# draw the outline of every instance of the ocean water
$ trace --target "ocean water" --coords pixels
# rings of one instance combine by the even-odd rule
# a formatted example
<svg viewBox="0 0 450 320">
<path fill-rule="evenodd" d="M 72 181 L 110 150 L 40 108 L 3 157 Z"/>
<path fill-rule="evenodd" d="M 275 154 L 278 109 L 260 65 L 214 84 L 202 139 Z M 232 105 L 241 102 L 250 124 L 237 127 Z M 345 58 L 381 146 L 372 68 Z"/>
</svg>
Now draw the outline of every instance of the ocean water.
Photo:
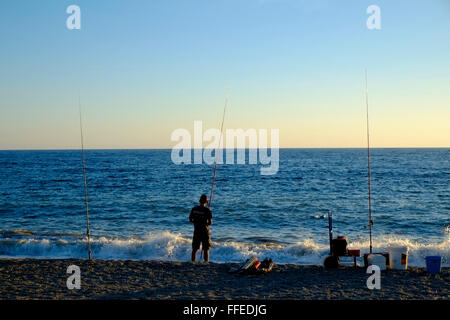
<svg viewBox="0 0 450 320">
<path fill-rule="evenodd" d="M 261 176 L 260 165 L 218 165 L 212 206 L 213 216 L 211 262 L 242 261 L 246 256 L 272 257 L 277 263 L 320 264 L 329 251 L 327 212 L 332 209 L 335 235 L 347 235 L 351 246 L 368 252 L 367 158 L 365 149 L 280 149 L 279 172 L 271 176 Z M 209 194 L 213 171 L 212 165 L 174 165 L 171 160 L 171 150 L 86 150 L 86 159 L 88 191 L 93 257 L 105 259 L 150 259 L 189 261 L 193 226 L 188 221 L 188 214 L 202 193 Z M 0 257 L 87 258 L 86 226 L 81 155 L 80 150 L 60 151 L 0 151 Z M 450 149 L 371 149 L 373 212 L 374 225 L 373 234 L 375 251 L 387 250 L 390 246 L 405 245 L 409 247 L 409 265 L 423 266 L 425 255 L 440 255 L 444 257 L 444 266 L 450 266 Z"/>
</svg>

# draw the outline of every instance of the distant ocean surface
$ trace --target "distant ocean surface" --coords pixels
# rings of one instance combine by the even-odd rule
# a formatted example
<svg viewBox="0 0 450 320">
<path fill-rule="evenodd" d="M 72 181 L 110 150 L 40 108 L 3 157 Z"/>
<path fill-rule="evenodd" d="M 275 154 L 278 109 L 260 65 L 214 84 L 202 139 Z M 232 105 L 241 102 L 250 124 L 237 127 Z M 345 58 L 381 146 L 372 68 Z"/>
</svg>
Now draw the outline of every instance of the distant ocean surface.
<svg viewBox="0 0 450 320">
<path fill-rule="evenodd" d="M 332 209 L 335 235 L 348 235 L 351 247 L 368 251 L 367 155 L 365 149 L 281 149 L 278 174 L 270 176 L 261 176 L 260 165 L 218 165 L 212 206 L 213 216 L 211 262 L 242 261 L 246 256 L 272 257 L 276 263 L 321 264 L 329 249 L 327 212 Z M 193 226 L 188 221 L 188 214 L 203 192 L 209 196 L 213 171 L 213 165 L 174 165 L 171 160 L 171 150 L 86 150 L 86 157 L 89 209 L 94 258 L 109 259 L 147 259 L 189 261 Z M 85 233 L 86 227 L 81 154 L 80 150 L 60 151 L 0 151 L 0 257 L 69 258 L 87 258 L 87 249 Z M 375 251 L 386 250 L 389 246 L 404 245 L 409 246 L 409 265 L 424 266 L 425 255 L 440 255 L 444 257 L 444 266 L 450 266 L 450 149 L 372 149 L 371 153 L 373 210 L 374 227 L 373 233 Z"/>
</svg>

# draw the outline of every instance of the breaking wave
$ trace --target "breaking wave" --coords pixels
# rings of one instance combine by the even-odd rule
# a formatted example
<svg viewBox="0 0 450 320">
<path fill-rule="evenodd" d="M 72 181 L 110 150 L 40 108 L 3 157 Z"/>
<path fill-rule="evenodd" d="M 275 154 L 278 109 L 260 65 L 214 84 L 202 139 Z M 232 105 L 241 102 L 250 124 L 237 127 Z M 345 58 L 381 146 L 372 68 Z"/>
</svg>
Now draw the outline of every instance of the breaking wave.
<svg viewBox="0 0 450 320">
<path fill-rule="evenodd" d="M 94 258 L 100 259 L 123 260 L 127 259 L 140 260 L 186 261 L 190 260 L 191 239 L 180 234 L 167 231 L 163 232 L 151 233 L 145 238 L 124 238 L 92 237 L 92 253 Z M 329 244 L 320 244 L 310 239 L 287 245 L 274 242 L 254 243 L 227 240 L 213 241 L 213 247 L 211 253 L 211 261 L 222 263 L 241 261 L 251 255 L 255 255 L 261 258 L 270 257 L 278 263 L 285 263 L 309 265 L 321 265 L 324 259 L 329 253 Z M 0 257 L 33 258 L 85 258 L 87 254 L 87 240 L 80 236 L 70 235 L 37 235 L 25 230 L 17 230 L 15 231 L 0 231 Z M 425 266 L 424 257 L 428 255 L 439 255 L 443 257 L 443 266 L 449 267 L 450 247 L 450 235 L 443 242 L 424 244 L 416 242 L 406 238 L 390 237 L 382 237 L 374 241 L 374 251 L 379 252 L 387 251 L 390 246 L 407 246 L 409 250 L 409 265 L 421 267 Z M 369 246 L 368 242 L 352 242 L 349 248 L 358 248 L 363 253 L 368 251 Z"/>
</svg>

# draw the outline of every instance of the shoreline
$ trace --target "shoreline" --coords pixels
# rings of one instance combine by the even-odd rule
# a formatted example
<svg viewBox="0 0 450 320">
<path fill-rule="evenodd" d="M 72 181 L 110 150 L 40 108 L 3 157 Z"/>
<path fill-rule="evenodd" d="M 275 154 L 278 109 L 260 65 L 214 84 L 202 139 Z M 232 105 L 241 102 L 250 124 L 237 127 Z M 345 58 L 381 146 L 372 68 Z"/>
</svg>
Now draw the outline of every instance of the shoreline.
<svg viewBox="0 0 450 320">
<path fill-rule="evenodd" d="M 326 269 L 321 266 L 284 264 L 275 265 L 273 271 L 265 275 L 246 275 L 228 274 L 228 269 L 237 263 L 200 263 L 141 260 L 104 260 L 60 259 L 0 258 L 0 300 L 74 300 L 83 299 L 96 300 L 127 299 L 172 300 L 248 300 L 282 300 L 286 299 L 301 300 L 444 300 L 450 299 L 450 268 L 442 268 L 441 275 L 429 275 L 425 268 L 411 267 L 406 270 L 389 270 L 381 272 L 381 290 L 371 290 L 367 288 L 366 281 L 369 276 L 363 268 L 342 267 L 336 270 Z M 72 275 L 67 273 L 67 268 L 71 265 L 79 266 L 81 273 L 81 289 L 67 289 L 67 279 Z"/>
</svg>

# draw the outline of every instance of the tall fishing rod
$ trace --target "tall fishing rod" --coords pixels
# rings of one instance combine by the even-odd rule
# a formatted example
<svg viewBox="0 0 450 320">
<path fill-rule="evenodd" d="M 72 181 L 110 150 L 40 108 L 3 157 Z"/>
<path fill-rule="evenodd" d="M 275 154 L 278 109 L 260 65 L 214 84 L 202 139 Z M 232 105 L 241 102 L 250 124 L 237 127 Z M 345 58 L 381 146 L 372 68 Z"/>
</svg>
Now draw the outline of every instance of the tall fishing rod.
<svg viewBox="0 0 450 320">
<path fill-rule="evenodd" d="M 225 101 L 221 126 L 221 130 L 218 148 L 216 149 L 215 156 L 214 172 L 213 175 L 211 190 L 210 195 L 208 206 L 209 210 L 211 207 L 212 199 L 213 195 L 213 191 L 215 182 L 217 168 L 218 156 L 222 138 L 223 131 L 223 127 L 226 109 L 228 101 L 228 98 L 226 98 Z M 203 255 L 203 250 L 204 249 L 200 250 L 200 256 L 202 259 Z"/>
<path fill-rule="evenodd" d="M 369 114 L 368 91 L 367 68 L 365 71 L 365 89 L 366 105 L 366 109 L 367 143 L 367 147 L 368 181 L 368 197 L 369 219 L 369 225 L 370 247 L 370 253 L 372 253 L 372 231 L 373 223 L 372 219 L 371 196 L 371 180 L 370 157 L 370 151 L 369 128 Z"/>
<path fill-rule="evenodd" d="M 82 161 L 83 169 L 84 191 L 85 199 L 86 213 L 86 217 L 87 227 L 86 231 L 88 243 L 88 259 L 91 260 L 91 253 L 90 234 L 89 213 L 88 205 L 87 188 L 86 170 L 85 161 L 85 156 L 84 149 L 82 121 L 80 95 L 78 100 L 79 104 L 79 113 L 80 127 L 81 139 Z"/>
<path fill-rule="evenodd" d="M 223 128 L 225 115 L 226 109 L 228 102 L 228 98 L 226 98 L 224 107 L 222 120 L 221 127 L 220 135 L 219 144 L 218 148 L 216 150 L 215 157 L 215 161 L 213 177 L 211 190 L 210 194 L 209 203 L 208 207 L 211 208 L 211 205 L 213 196 L 213 192 L 215 181 L 216 176 L 217 166 L 219 151 L 221 144 L 223 132 Z"/>
</svg>

